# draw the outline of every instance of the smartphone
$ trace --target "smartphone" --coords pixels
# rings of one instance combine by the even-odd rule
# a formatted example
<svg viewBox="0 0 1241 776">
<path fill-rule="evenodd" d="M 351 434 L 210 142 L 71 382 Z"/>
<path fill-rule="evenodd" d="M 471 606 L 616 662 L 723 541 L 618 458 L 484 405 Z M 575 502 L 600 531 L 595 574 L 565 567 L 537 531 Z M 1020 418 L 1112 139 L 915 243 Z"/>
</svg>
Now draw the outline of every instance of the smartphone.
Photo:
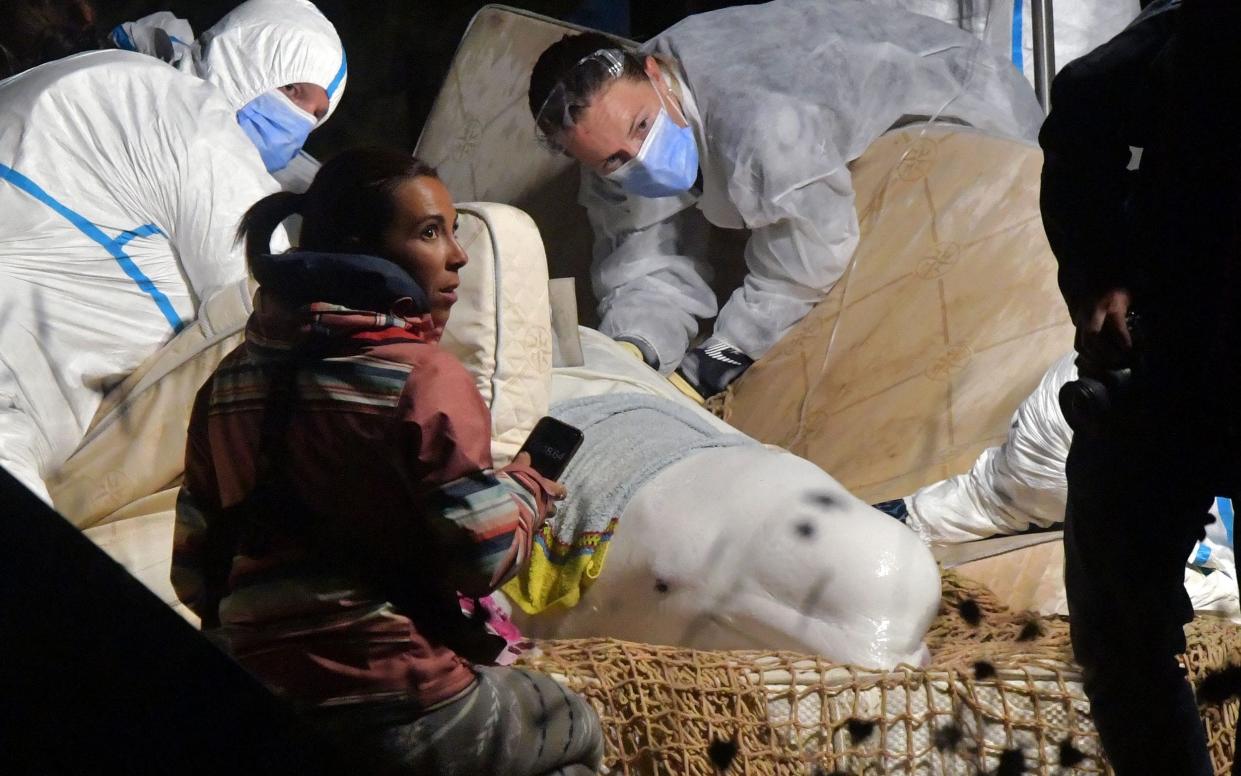
<svg viewBox="0 0 1241 776">
<path fill-rule="evenodd" d="M 551 417 L 543 417 L 538 422 L 519 451 L 530 453 L 533 468 L 542 476 L 551 480 L 559 480 L 569 462 L 582 444 L 584 436 L 582 431 L 570 425 Z"/>
</svg>

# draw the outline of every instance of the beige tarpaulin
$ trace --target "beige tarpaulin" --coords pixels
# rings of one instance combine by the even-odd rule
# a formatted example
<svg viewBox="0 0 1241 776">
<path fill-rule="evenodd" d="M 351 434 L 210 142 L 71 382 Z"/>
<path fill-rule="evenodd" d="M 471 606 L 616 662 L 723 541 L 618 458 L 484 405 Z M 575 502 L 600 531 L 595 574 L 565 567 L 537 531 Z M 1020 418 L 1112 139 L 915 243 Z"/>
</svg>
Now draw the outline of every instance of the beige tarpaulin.
<svg viewBox="0 0 1241 776">
<path fill-rule="evenodd" d="M 724 419 L 745 432 L 814 461 L 863 499 L 876 501 L 906 496 L 918 487 L 968 469 L 983 448 L 1002 441 L 1013 409 L 1030 393 L 1048 365 L 1072 346 L 1072 328 L 1056 285 L 1056 267 L 1039 217 L 1038 196 L 1042 155 L 1037 148 L 960 129 L 909 127 L 883 136 L 852 166 L 862 237 L 851 268 L 824 301 L 729 390 L 724 400 Z"/>
</svg>

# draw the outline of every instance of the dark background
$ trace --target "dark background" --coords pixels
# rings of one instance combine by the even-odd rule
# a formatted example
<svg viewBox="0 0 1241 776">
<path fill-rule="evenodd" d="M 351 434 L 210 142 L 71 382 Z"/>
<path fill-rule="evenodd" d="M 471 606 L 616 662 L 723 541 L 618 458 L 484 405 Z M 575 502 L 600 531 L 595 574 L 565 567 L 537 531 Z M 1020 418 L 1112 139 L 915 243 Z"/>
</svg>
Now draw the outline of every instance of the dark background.
<svg viewBox="0 0 1241 776">
<path fill-rule="evenodd" d="M 321 160 L 346 147 L 362 144 L 381 144 L 412 150 L 450 64 L 454 52 L 473 15 L 487 3 L 474 0 L 441 3 L 418 0 L 312 0 L 336 26 L 349 56 L 349 80 L 341 105 L 330 121 L 312 135 L 306 149 Z M 742 3 L 724 0 L 517 0 L 505 4 L 639 40 L 650 38 L 686 15 Z M 95 0 L 100 28 L 106 32 L 120 22 L 133 20 L 155 11 L 167 10 L 189 20 L 197 34 L 207 29 L 242 0 Z"/>
</svg>

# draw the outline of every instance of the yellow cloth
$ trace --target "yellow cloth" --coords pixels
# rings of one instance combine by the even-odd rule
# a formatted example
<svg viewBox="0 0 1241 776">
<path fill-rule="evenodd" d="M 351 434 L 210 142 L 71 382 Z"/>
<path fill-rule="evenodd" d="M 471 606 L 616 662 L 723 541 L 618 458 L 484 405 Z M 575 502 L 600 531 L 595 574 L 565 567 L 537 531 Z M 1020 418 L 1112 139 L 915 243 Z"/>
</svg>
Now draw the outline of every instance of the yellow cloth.
<svg viewBox="0 0 1241 776">
<path fill-rule="evenodd" d="M 682 393 L 700 405 L 704 404 L 705 399 L 677 373 L 675 372 L 667 377 L 670 383 Z M 645 362 L 641 351 L 634 343 L 622 340 L 615 340 L 621 347 L 640 361 Z"/>
<path fill-rule="evenodd" d="M 688 397 L 700 405 L 705 403 L 704 397 L 700 394 L 677 372 L 673 372 L 667 378 L 671 384 Z"/>
<path fill-rule="evenodd" d="M 618 519 L 613 517 L 604 532 L 588 532 L 576 537 L 571 546 L 557 541 L 551 525 L 545 523 L 535 538 L 529 563 L 521 572 L 502 587 L 503 592 L 527 614 L 535 614 L 554 608 L 569 608 L 577 604 L 582 593 L 599 577 Z"/>
<path fill-rule="evenodd" d="M 646 363 L 640 349 L 632 342 L 621 340 L 615 340 L 620 346 L 640 361 Z"/>
</svg>

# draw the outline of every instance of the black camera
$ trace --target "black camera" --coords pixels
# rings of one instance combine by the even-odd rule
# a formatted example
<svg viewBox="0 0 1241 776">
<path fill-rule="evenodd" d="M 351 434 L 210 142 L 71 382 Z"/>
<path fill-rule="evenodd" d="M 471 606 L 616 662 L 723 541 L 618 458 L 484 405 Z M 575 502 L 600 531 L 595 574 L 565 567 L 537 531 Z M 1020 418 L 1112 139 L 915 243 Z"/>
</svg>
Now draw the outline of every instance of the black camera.
<svg viewBox="0 0 1241 776">
<path fill-rule="evenodd" d="M 1141 320 L 1135 311 L 1130 310 L 1124 319 L 1132 341 L 1132 357 L 1131 366 L 1115 369 L 1080 369 L 1078 379 L 1068 382 L 1061 387 L 1058 396 L 1060 407 L 1069 426 L 1077 433 L 1097 434 L 1104 429 L 1115 407 L 1127 401 L 1133 392 L 1133 385 L 1139 378 L 1144 358 L 1144 337 Z"/>
</svg>

